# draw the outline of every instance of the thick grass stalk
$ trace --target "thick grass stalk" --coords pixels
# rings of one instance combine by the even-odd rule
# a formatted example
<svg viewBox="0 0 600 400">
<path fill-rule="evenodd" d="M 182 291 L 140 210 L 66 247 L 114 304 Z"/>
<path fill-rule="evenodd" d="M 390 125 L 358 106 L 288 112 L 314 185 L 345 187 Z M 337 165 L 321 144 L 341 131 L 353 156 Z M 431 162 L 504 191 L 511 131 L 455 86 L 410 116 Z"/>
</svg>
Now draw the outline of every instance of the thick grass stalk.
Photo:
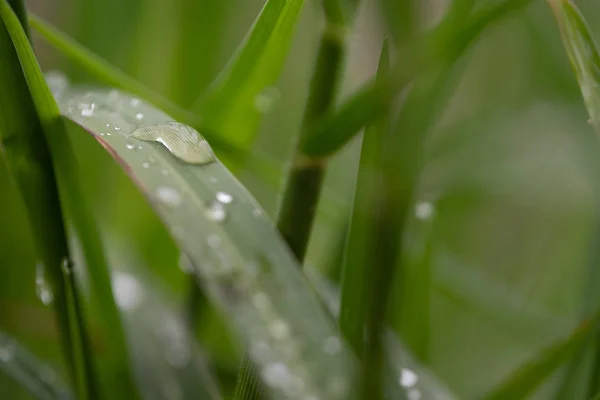
<svg viewBox="0 0 600 400">
<path fill-rule="evenodd" d="M 5 22 L 0 22 L 0 52 L 4 55 L 0 59 L 0 105 L 0 148 L 10 173 L 19 190 L 27 208 L 29 222 L 37 254 L 47 273 L 48 283 L 53 293 L 53 300 L 62 346 L 70 373 L 75 382 L 93 382 L 93 376 L 78 377 L 88 375 L 90 371 L 77 369 L 76 355 L 73 346 L 77 343 L 83 351 L 83 357 L 91 357 L 91 351 L 72 330 L 65 280 L 61 265 L 69 256 L 68 243 L 51 156 L 44 136 L 42 123 L 38 116 Z M 10 18 L 17 24 L 16 16 L 8 4 L 3 0 L 0 3 L 2 20 L 6 21 Z M 95 391 L 91 385 L 83 387 L 77 384 L 78 392 L 84 398 L 94 398 Z"/>
<path fill-rule="evenodd" d="M 322 186 L 326 163 L 325 159 L 307 157 L 296 147 L 280 205 L 277 226 L 293 253 L 300 262 L 304 259 Z M 344 28 L 333 24 L 328 24 L 322 36 L 303 120 L 297 143 L 302 142 L 312 127 L 313 123 L 331 109 L 334 104 L 338 82 L 342 71 L 344 55 Z M 238 400 L 252 400 L 265 398 L 260 385 L 260 380 L 253 368 L 250 361 L 247 357 L 243 362 L 235 392 Z"/>
</svg>

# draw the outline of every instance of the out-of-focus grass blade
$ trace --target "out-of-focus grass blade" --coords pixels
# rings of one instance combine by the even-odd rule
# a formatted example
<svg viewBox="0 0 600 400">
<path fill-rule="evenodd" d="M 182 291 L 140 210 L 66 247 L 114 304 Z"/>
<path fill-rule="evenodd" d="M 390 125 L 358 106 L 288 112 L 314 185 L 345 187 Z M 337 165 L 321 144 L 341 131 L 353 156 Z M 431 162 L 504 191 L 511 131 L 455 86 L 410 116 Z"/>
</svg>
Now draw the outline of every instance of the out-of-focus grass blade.
<svg viewBox="0 0 600 400">
<path fill-rule="evenodd" d="M 60 380 L 56 371 L 49 366 L 44 364 L 8 335 L 0 331 L 0 371 L 11 377 L 30 393 L 35 399 L 44 400 L 66 400 L 74 398 Z"/>
<path fill-rule="evenodd" d="M 461 56 L 476 40 L 486 27 L 500 20 L 509 12 L 527 5 L 532 0 L 508 0 L 483 7 L 470 18 L 463 28 L 450 32 L 443 22 L 435 29 L 416 42 L 422 42 L 423 48 L 417 51 L 408 49 L 402 64 L 394 67 L 385 79 L 368 83 L 335 111 L 326 116 L 316 123 L 312 132 L 301 145 L 302 152 L 308 156 L 326 156 L 333 153 L 350 141 L 361 128 L 383 113 L 394 99 L 398 91 L 407 85 L 417 72 L 428 70 L 431 66 L 442 65 L 446 68 Z M 455 16 L 451 14 L 452 22 Z"/>
<path fill-rule="evenodd" d="M 558 368 L 589 344 L 598 333 L 600 326 L 600 313 L 598 313 L 583 323 L 567 338 L 545 349 L 516 370 L 502 383 L 490 393 L 483 397 L 485 400 L 511 400 L 524 398 L 533 391 Z"/>
<path fill-rule="evenodd" d="M 195 108 L 201 116 L 206 127 L 222 134 L 234 143 L 243 147 L 252 142 L 256 134 L 262 111 L 266 111 L 272 102 L 276 101 L 277 91 L 272 88 L 279 77 L 304 0 L 267 0 L 260 14 L 243 43 L 227 67 L 198 102 Z"/>
<path fill-rule="evenodd" d="M 83 126 L 120 164 L 147 197 L 193 266 L 193 273 L 206 289 L 209 299 L 225 310 L 225 314 L 247 345 L 252 359 L 260 368 L 260 375 L 276 397 L 303 398 L 314 396 L 331 399 L 344 399 L 348 396 L 354 372 L 353 357 L 337 333 L 335 327 L 308 285 L 285 244 L 258 204 L 212 154 L 204 141 L 189 127 L 173 122 L 169 116 L 134 98 L 114 90 L 80 91 L 63 87 L 62 93 L 56 93 L 64 116 Z"/>
<path fill-rule="evenodd" d="M 183 318 L 161 293 L 159 287 L 155 284 L 137 268 L 123 267 L 130 264 L 124 256 L 119 258 L 118 267 L 112 274 L 113 289 L 124 320 L 129 345 L 132 351 L 133 365 L 141 390 L 146 400 L 158 400 L 167 398 L 202 399 L 221 400 L 218 386 L 211 375 L 204 356 L 201 352 L 187 328 Z"/>
<path fill-rule="evenodd" d="M 12 40 L 36 111 L 52 156 L 52 160 L 58 179 L 62 205 L 72 221 L 80 241 L 83 245 L 85 258 L 91 286 L 94 293 L 94 303 L 101 313 L 103 322 L 111 328 L 106 330 L 113 350 L 112 355 L 118 361 L 115 368 L 123 368 L 119 373 L 122 380 L 122 391 L 135 397 L 135 390 L 129 376 L 126 347 L 120 325 L 120 320 L 112 294 L 109 276 L 100 239 L 91 214 L 87 208 L 80 187 L 72 151 L 58 107 L 45 81 L 27 37 L 19 21 L 6 2 L 0 0 L 0 15 Z M 61 321 L 70 328 L 69 346 L 73 346 L 71 361 L 81 358 L 85 369 L 72 371 L 79 382 L 88 382 L 86 387 L 78 387 L 78 395 L 85 391 L 93 398 L 97 395 L 93 387 L 95 379 L 90 369 L 92 354 L 83 326 L 81 316 L 67 312 L 66 320 Z M 45 265 L 50 271 L 54 271 L 55 281 L 67 289 L 71 277 L 61 270 L 63 262 L 69 263 L 66 236 L 52 251 L 54 259 L 49 260 L 53 265 Z M 61 238 L 62 224 L 62 215 L 57 211 L 58 229 L 49 234 Z M 60 250 L 64 254 L 53 254 Z M 56 209 L 60 211 L 60 206 L 56 204 Z M 44 234 L 35 231 L 34 235 Z M 78 303 L 72 307 L 81 307 Z M 43 140 L 43 137 L 32 140 Z"/>
<path fill-rule="evenodd" d="M 547 0 L 554 14 L 559 26 L 564 45 L 574 70 L 593 125 L 596 131 L 600 136 L 600 97 L 598 91 L 600 84 L 600 58 L 597 45 L 585 20 L 572 0 Z"/>
<path fill-rule="evenodd" d="M 373 271 L 372 261 L 374 246 L 378 239 L 374 231 L 374 222 L 379 219 L 378 203 L 381 196 L 383 182 L 381 176 L 381 172 L 383 164 L 383 151 L 388 133 L 387 124 L 387 119 L 383 119 L 368 127 L 363 138 L 358 174 L 355 191 L 353 208 L 342 268 L 340 327 L 345 336 L 358 354 L 363 353 L 366 318 L 368 313 L 370 293 L 370 281 Z M 389 71 L 389 49 L 386 42 L 383 48 L 379 65 L 378 79 Z"/>
<path fill-rule="evenodd" d="M 245 162 L 247 157 L 251 155 L 241 147 L 236 145 L 230 140 L 223 137 L 220 132 L 216 132 L 207 127 L 203 120 L 193 113 L 181 108 L 171 101 L 150 89 L 76 42 L 70 37 L 33 14 L 30 18 L 31 25 L 53 46 L 72 61 L 79 64 L 89 73 L 110 86 L 122 89 L 136 95 L 160 108 L 175 119 L 192 126 L 203 133 L 211 142 L 212 146 L 223 154 L 228 156 L 232 162 L 241 163 L 248 167 L 252 167 L 262 176 L 267 175 L 272 181 L 273 171 L 277 169 L 271 162 L 260 157 L 253 157 L 250 164 Z"/>
</svg>

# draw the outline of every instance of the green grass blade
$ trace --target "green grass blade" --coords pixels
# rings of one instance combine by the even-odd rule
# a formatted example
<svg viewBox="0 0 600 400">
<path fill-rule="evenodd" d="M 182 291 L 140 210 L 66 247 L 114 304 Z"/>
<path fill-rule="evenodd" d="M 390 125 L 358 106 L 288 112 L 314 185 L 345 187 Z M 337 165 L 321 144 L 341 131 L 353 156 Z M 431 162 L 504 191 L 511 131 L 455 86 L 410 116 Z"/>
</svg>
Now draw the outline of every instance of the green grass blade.
<svg viewBox="0 0 600 400">
<path fill-rule="evenodd" d="M 5 1 L 0 1 L 0 50 L 3 56 L 0 62 L 0 75 L 2 89 L 0 93 L 0 140 L 3 157 L 16 184 L 20 191 L 26 206 L 35 248 L 39 259 L 45 269 L 54 298 L 54 304 L 64 352 L 73 378 L 75 374 L 74 359 L 70 346 L 72 341 L 69 329 L 69 321 L 63 277 L 60 265 L 63 259 L 68 257 L 67 240 L 58 196 L 56 180 L 40 120 L 34 105 L 7 27 L 12 25 L 13 31 L 23 32 L 16 16 Z M 22 40 L 27 41 L 26 35 L 22 33 Z"/>
<path fill-rule="evenodd" d="M 549 5 L 553 12 L 559 27 L 564 46 L 576 76 L 591 122 L 596 132 L 596 136 L 600 138 L 600 97 L 597 92 L 600 85 L 600 74 L 598 69 L 600 65 L 600 57 L 597 44 L 585 19 L 577 7 L 572 1 L 556 0 L 548 0 Z M 583 349 L 571 363 L 558 394 L 560 396 L 571 391 L 573 386 L 583 382 L 588 386 L 586 390 L 589 397 L 595 395 L 600 389 L 600 351 L 596 346 L 592 354 L 587 350 Z M 597 300 L 596 290 L 598 265 L 598 233 L 592 241 L 592 249 L 588 266 L 588 286 L 585 291 L 584 298 L 584 307 L 588 309 L 590 304 L 595 304 Z M 591 374 L 582 373 L 583 366 L 591 360 L 591 368 L 587 369 Z M 586 377 L 581 379 L 581 375 Z"/>
<path fill-rule="evenodd" d="M 57 373 L 49 366 L 44 364 L 12 338 L 0 330 L 0 371 L 10 377 L 18 383 L 32 395 L 34 399 L 45 400 L 64 400 L 74 398 L 60 380 Z"/>
<path fill-rule="evenodd" d="M 242 44 L 226 68 L 197 103 L 195 109 L 202 117 L 207 128 L 219 132 L 237 145 L 245 147 L 252 142 L 256 134 L 261 117 L 260 105 L 257 109 L 256 103 L 259 96 L 267 96 L 270 88 L 277 82 L 285 60 L 295 26 L 304 2 L 303 0 L 267 0 L 259 16 Z"/>
<path fill-rule="evenodd" d="M 58 107 L 46 83 L 29 42 L 18 20 L 6 2 L 0 1 L 0 12 L 15 47 L 28 88 L 32 96 L 32 102 L 42 127 L 52 155 L 52 162 L 57 173 L 61 199 L 68 215 L 72 221 L 83 247 L 95 303 L 100 310 L 104 323 L 111 328 L 107 330 L 113 348 L 112 355 L 116 359 L 122 381 L 122 391 L 135 397 L 135 389 L 129 373 L 126 346 L 117 309 L 112 294 L 109 276 L 100 239 L 93 220 L 82 195 L 71 148 Z M 64 300 L 68 306 L 67 291 L 71 277 L 65 274 L 61 269 L 61 265 L 69 256 L 66 236 L 57 199 L 48 203 L 55 207 L 56 221 L 52 231 L 45 233 L 60 241 L 54 246 L 52 259 L 42 261 L 53 271 L 55 282 L 64 281 L 58 288 L 64 291 Z M 74 321 L 63 320 L 64 326 L 70 326 L 71 332 L 78 335 L 69 337 L 83 353 L 78 355 L 83 358 L 87 367 L 91 366 L 92 353 L 83 326 L 82 315 L 74 315 Z M 78 393 L 87 392 L 91 399 L 96 397 L 96 392 L 92 385 L 95 380 L 94 376 L 85 376 L 79 381 L 91 383 L 86 389 L 78 387 Z M 78 374 L 92 373 L 90 368 L 83 370 L 72 371 Z M 67 312 L 63 318 L 71 318 L 72 314 Z M 80 307 L 76 297 L 74 307 Z M 61 308 L 66 305 L 59 303 Z"/>
<path fill-rule="evenodd" d="M 311 132 L 301 143 L 302 152 L 309 157 L 326 157 L 332 154 L 349 142 L 361 129 L 386 111 L 400 89 L 406 86 L 416 73 L 429 69 L 431 66 L 451 64 L 469 49 L 486 27 L 500 20 L 509 13 L 527 5 L 532 0 L 508 0 L 484 7 L 472 16 L 464 27 L 455 32 L 449 32 L 446 24 L 442 24 L 422 38 L 424 49 L 419 53 L 409 49 L 402 65 L 395 66 L 389 76 L 382 80 L 367 83 L 337 109 L 316 122 Z M 450 15 L 451 25 L 455 25 L 454 15 Z"/>
<path fill-rule="evenodd" d="M 311 395 L 331 399 L 347 399 L 354 368 L 352 355 L 340 339 L 332 322 L 300 272 L 298 264 L 260 206 L 223 166 L 219 161 L 210 158 L 210 151 L 194 132 L 179 124 L 166 124 L 171 117 L 143 103 L 131 103 L 132 97 L 113 91 L 79 91 L 72 89 L 59 97 L 61 109 L 65 116 L 82 126 L 118 161 L 148 199 L 169 230 L 178 245 L 192 263 L 195 276 L 205 288 L 209 300 L 221 308 L 234 329 L 246 343 L 253 361 L 260 367 L 260 374 L 275 397 L 283 396 L 285 390 L 298 391 L 298 397 Z M 136 139 L 152 132 L 159 135 L 173 153 L 160 143 Z M 180 147 L 179 135 L 185 135 L 194 145 Z M 120 121 L 107 128 L 105 119 L 117 116 Z M 194 164 L 200 155 L 206 155 L 205 164 Z M 81 114 L 80 109 L 88 109 L 93 102 L 94 112 Z M 155 128 L 138 131 L 142 126 Z"/>
<path fill-rule="evenodd" d="M 180 107 L 166 98 L 145 86 L 81 45 L 59 30 L 35 15 L 30 15 L 30 22 L 33 28 L 40 33 L 43 38 L 72 61 L 80 65 L 89 73 L 105 84 L 130 92 L 153 104 L 167 113 L 177 120 L 192 126 L 203 133 L 210 141 L 215 150 L 219 151 L 234 163 L 248 165 L 262 175 L 271 175 L 276 168 L 269 162 L 259 157 L 253 157 L 244 148 L 234 144 L 231 140 L 223 138 L 222 132 L 213 130 L 205 124 L 203 120 L 193 113 Z"/>
<path fill-rule="evenodd" d="M 490 393 L 483 397 L 485 400 L 507 400 L 522 399 L 532 392 L 547 378 L 558 368 L 584 348 L 598 333 L 600 326 L 600 314 L 596 314 L 582 324 L 567 338 L 545 349 L 534 357 L 526 362 L 509 376 L 508 378 Z"/>
<path fill-rule="evenodd" d="M 587 23 L 574 3 L 568 0 L 547 0 L 553 11 L 561 32 L 563 43 L 574 70 L 587 108 L 593 125 L 596 131 L 600 136 L 600 97 L 597 92 L 600 84 L 600 58 L 596 42 Z"/>
<path fill-rule="evenodd" d="M 365 326 L 368 307 L 369 279 L 371 275 L 371 264 L 373 244 L 378 240 L 373 235 L 374 222 L 378 220 L 377 203 L 382 184 L 381 179 L 383 150 L 385 145 L 387 129 L 387 121 L 381 119 L 367 128 L 362 143 L 360 161 L 348 238 L 343 259 L 341 286 L 340 328 L 358 355 L 363 355 Z M 379 79 L 390 70 L 389 49 L 386 42 L 383 48 L 380 60 L 378 73 Z"/>
</svg>

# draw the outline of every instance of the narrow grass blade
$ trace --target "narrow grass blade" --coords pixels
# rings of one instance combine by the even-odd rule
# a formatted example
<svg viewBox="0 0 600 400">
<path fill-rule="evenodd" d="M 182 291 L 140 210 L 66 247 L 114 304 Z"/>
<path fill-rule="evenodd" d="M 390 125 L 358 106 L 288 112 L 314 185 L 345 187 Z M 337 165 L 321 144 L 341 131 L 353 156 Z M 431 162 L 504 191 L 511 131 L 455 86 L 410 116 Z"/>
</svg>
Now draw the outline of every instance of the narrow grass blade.
<svg viewBox="0 0 600 400">
<path fill-rule="evenodd" d="M 596 132 L 597 138 L 600 138 L 600 97 L 598 93 L 600 86 L 600 58 L 597 45 L 590 28 L 574 2 L 565 0 L 547 0 L 549 5 L 553 12 L 561 33 L 562 41 L 573 68 L 592 124 Z M 585 382 L 587 393 L 590 398 L 600 390 L 600 351 L 596 342 L 592 355 L 589 351 L 582 349 L 576 358 L 572 361 L 558 394 L 559 397 L 572 390 L 572 386 Z M 597 290 L 598 276 L 598 236 L 597 232 L 591 244 L 592 248 L 588 265 L 588 286 L 585 291 L 584 298 L 584 312 L 598 302 Z M 587 369 L 591 374 L 582 373 L 583 366 L 590 361 L 591 368 Z"/>
<path fill-rule="evenodd" d="M 9 376 L 17 382 L 33 396 L 33 398 L 41 400 L 68 400 L 74 398 L 60 380 L 56 371 L 49 366 L 44 364 L 24 348 L 16 341 L 6 334 L 0 331 L 0 371 Z"/>
<path fill-rule="evenodd" d="M 208 299 L 223 309 L 231 325 L 246 343 L 253 361 L 260 367 L 260 375 L 275 397 L 303 398 L 313 396 L 331 399 L 347 399 L 354 372 L 354 362 L 351 354 L 339 337 L 333 324 L 299 270 L 298 264 L 259 205 L 212 154 L 205 141 L 187 126 L 173 122 L 170 117 L 144 103 L 132 102 L 132 97 L 113 90 L 83 91 L 68 88 L 59 98 L 61 109 L 65 116 L 85 128 L 121 165 L 151 203 L 193 266 L 193 273 L 206 290 Z M 114 124 L 105 126 L 109 117 Z M 180 142 L 183 136 L 188 144 Z M 80 112 L 92 108 L 93 112 Z"/>
<path fill-rule="evenodd" d="M 341 286 L 340 328 L 358 355 L 363 354 L 365 327 L 368 310 L 369 284 L 372 271 L 372 261 L 374 245 L 377 241 L 377 237 L 373 235 L 374 225 L 379 218 L 378 205 L 383 183 L 381 179 L 383 164 L 383 150 L 386 143 L 387 121 L 383 119 L 368 127 L 363 138 L 360 160 L 348 237 L 343 260 Z M 379 64 L 379 79 L 390 70 L 389 49 L 386 42 L 383 48 Z"/>
<path fill-rule="evenodd" d="M 533 391 L 558 368 L 584 348 L 598 333 L 600 326 L 600 314 L 596 314 L 582 324 L 567 338 L 545 349 L 516 370 L 502 383 L 490 393 L 483 397 L 485 400 L 507 400 L 520 399 L 524 398 Z"/>
<path fill-rule="evenodd" d="M 486 27 L 502 19 L 508 12 L 516 10 L 528 4 L 532 0 L 508 0 L 484 7 L 472 16 L 460 30 L 448 32 L 447 25 L 443 24 L 415 42 L 423 44 L 423 49 L 418 47 L 406 50 L 407 54 L 402 64 L 392 68 L 391 73 L 381 81 L 373 81 L 366 84 L 334 112 L 331 112 L 316 122 L 311 132 L 301 144 L 302 153 L 311 157 L 326 157 L 332 154 L 354 138 L 360 129 L 384 113 L 400 90 L 410 82 L 418 72 L 425 71 L 436 65 L 446 67 L 451 64 L 469 49 Z M 454 24 L 454 15 L 451 15 L 452 20 Z"/>
<path fill-rule="evenodd" d="M 57 173 L 61 199 L 83 246 L 95 302 L 101 313 L 103 321 L 112 328 L 107 330 L 114 350 L 113 355 L 117 360 L 123 382 L 123 392 L 135 397 L 135 389 L 129 375 L 126 347 L 117 310 L 112 295 L 109 276 L 100 240 L 90 213 L 86 206 L 80 187 L 76 169 L 73 162 L 73 155 L 56 102 L 47 86 L 27 37 L 15 15 L 5 1 L 0 1 L 0 14 L 14 45 L 35 111 L 52 155 L 52 163 Z M 68 301 L 66 297 L 70 277 L 61 270 L 62 263 L 69 258 L 66 235 L 63 225 L 61 209 L 57 199 L 49 199 L 49 204 L 55 208 L 47 215 L 39 216 L 43 220 L 55 218 L 53 229 L 45 232 L 46 226 L 34 227 L 35 235 L 48 235 L 52 237 L 48 246 L 53 246 L 48 255 L 41 257 L 46 266 L 53 275 L 54 285 L 60 292 L 57 297 L 61 300 L 57 303 L 64 327 L 70 326 L 71 333 L 68 337 L 68 345 L 80 349 L 86 366 L 91 366 L 92 353 L 85 332 L 81 329 L 85 326 L 81 315 L 72 315 L 67 311 Z M 79 382 L 88 382 L 90 386 L 83 388 L 78 386 L 78 393 L 86 392 L 90 398 L 95 398 L 97 394 L 93 384 L 95 377 L 89 375 L 92 369 L 72 370 Z M 39 198 L 36 192 L 33 202 L 34 207 L 39 207 Z M 41 158 L 47 160 L 48 154 L 39 154 Z M 43 142 L 43 136 L 33 140 Z M 75 358 L 72 352 L 70 358 L 72 362 Z M 78 376 L 87 373 L 85 377 Z"/>
<path fill-rule="evenodd" d="M 244 147 L 251 143 L 256 134 L 262 111 L 266 111 L 270 103 L 276 100 L 272 86 L 276 83 L 284 63 L 298 17 L 303 6 L 304 0 L 267 0 L 259 16 L 242 44 L 227 67 L 198 102 L 194 109 L 203 117 L 203 122 L 207 128 L 219 132 L 237 145 Z"/>
</svg>

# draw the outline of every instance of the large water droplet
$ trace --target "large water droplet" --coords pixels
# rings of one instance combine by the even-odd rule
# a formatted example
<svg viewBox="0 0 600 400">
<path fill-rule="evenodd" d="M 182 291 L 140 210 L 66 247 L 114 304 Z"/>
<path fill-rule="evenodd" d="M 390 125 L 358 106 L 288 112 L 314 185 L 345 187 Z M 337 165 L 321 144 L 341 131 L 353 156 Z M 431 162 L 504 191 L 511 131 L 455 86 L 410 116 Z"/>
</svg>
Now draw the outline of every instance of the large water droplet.
<svg viewBox="0 0 600 400">
<path fill-rule="evenodd" d="M 224 204 L 228 204 L 232 203 L 233 199 L 233 197 L 231 194 L 224 192 L 220 191 L 216 193 L 216 199 L 220 202 Z"/>
<path fill-rule="evenodd" d="M 263 379 L 266 384 L 273 387 L 283 386 L 287 385 L 290 380 L 291 376 L 289 371 L 286 365 L 280 362 L 275 362 L 269 364 L 263 369 L 262 374 Z"/>
<path fill-rule="evenodd" d="M 135 309 L 142 301 L 144 295 L 142 286 L 137 279 L 128 273 L 118 271 L 112 274 L 112 286 L 116 301 L 119 308 L 128 311 Z"/>
<path fill-rule="evenodd" d="M 402 368 L 400 373 L 399 380 L 399 384 L 407 389 L 416 385 L 418 381 L 418 376 L 415 372 L 408 368 Z"/>
<path fill-rule="evenodd" d="M 435 211 L 435 209 L 432 203 L 428 202 L 420 202 L 416 204 L 415 209 L 415 217 L 421 220 L 427 220 L 431 218 Z"/>
<path fill-rule="evenodd" d="M 221 222 L 225 220 L 227 216 L 227 213 L 225 207 L 222 202 L 217 201 L 213 201 L 207 209 L 205 213 L 207 217 L 211 220 L 217 222 Z"/>
<path fill-rule="evenodd" d="M 155 125 L 139 128 L 132 133 L 132 136 L 138 139 L 146 141 L 154 141 L 162 144 L 175 156 L 181 160 L 188 163 L 201 165 L 215 161 L 215 156 L 208 142 L 194 129 L 186 125 L 175 122 L 168 122 Z"/>
<path fill-rule="evenodd" d="M 181 195 L 178 191 L 171 187 L 167 186 L 161 186 L 156 189 L 155 194 L 159 201 L 164 204 L 171 207 L 176 207 L 180 205 L 182 201 Z"/>
<path fill-rule="evenodd" d="M 37 296 L 44 305 L 50 305 L 54 298 L 53 293 L 50 286 L 45 278 L 45 269 L 43 263 L 38 263 L 36 266 L 36 292 Z"/>
</svg>

